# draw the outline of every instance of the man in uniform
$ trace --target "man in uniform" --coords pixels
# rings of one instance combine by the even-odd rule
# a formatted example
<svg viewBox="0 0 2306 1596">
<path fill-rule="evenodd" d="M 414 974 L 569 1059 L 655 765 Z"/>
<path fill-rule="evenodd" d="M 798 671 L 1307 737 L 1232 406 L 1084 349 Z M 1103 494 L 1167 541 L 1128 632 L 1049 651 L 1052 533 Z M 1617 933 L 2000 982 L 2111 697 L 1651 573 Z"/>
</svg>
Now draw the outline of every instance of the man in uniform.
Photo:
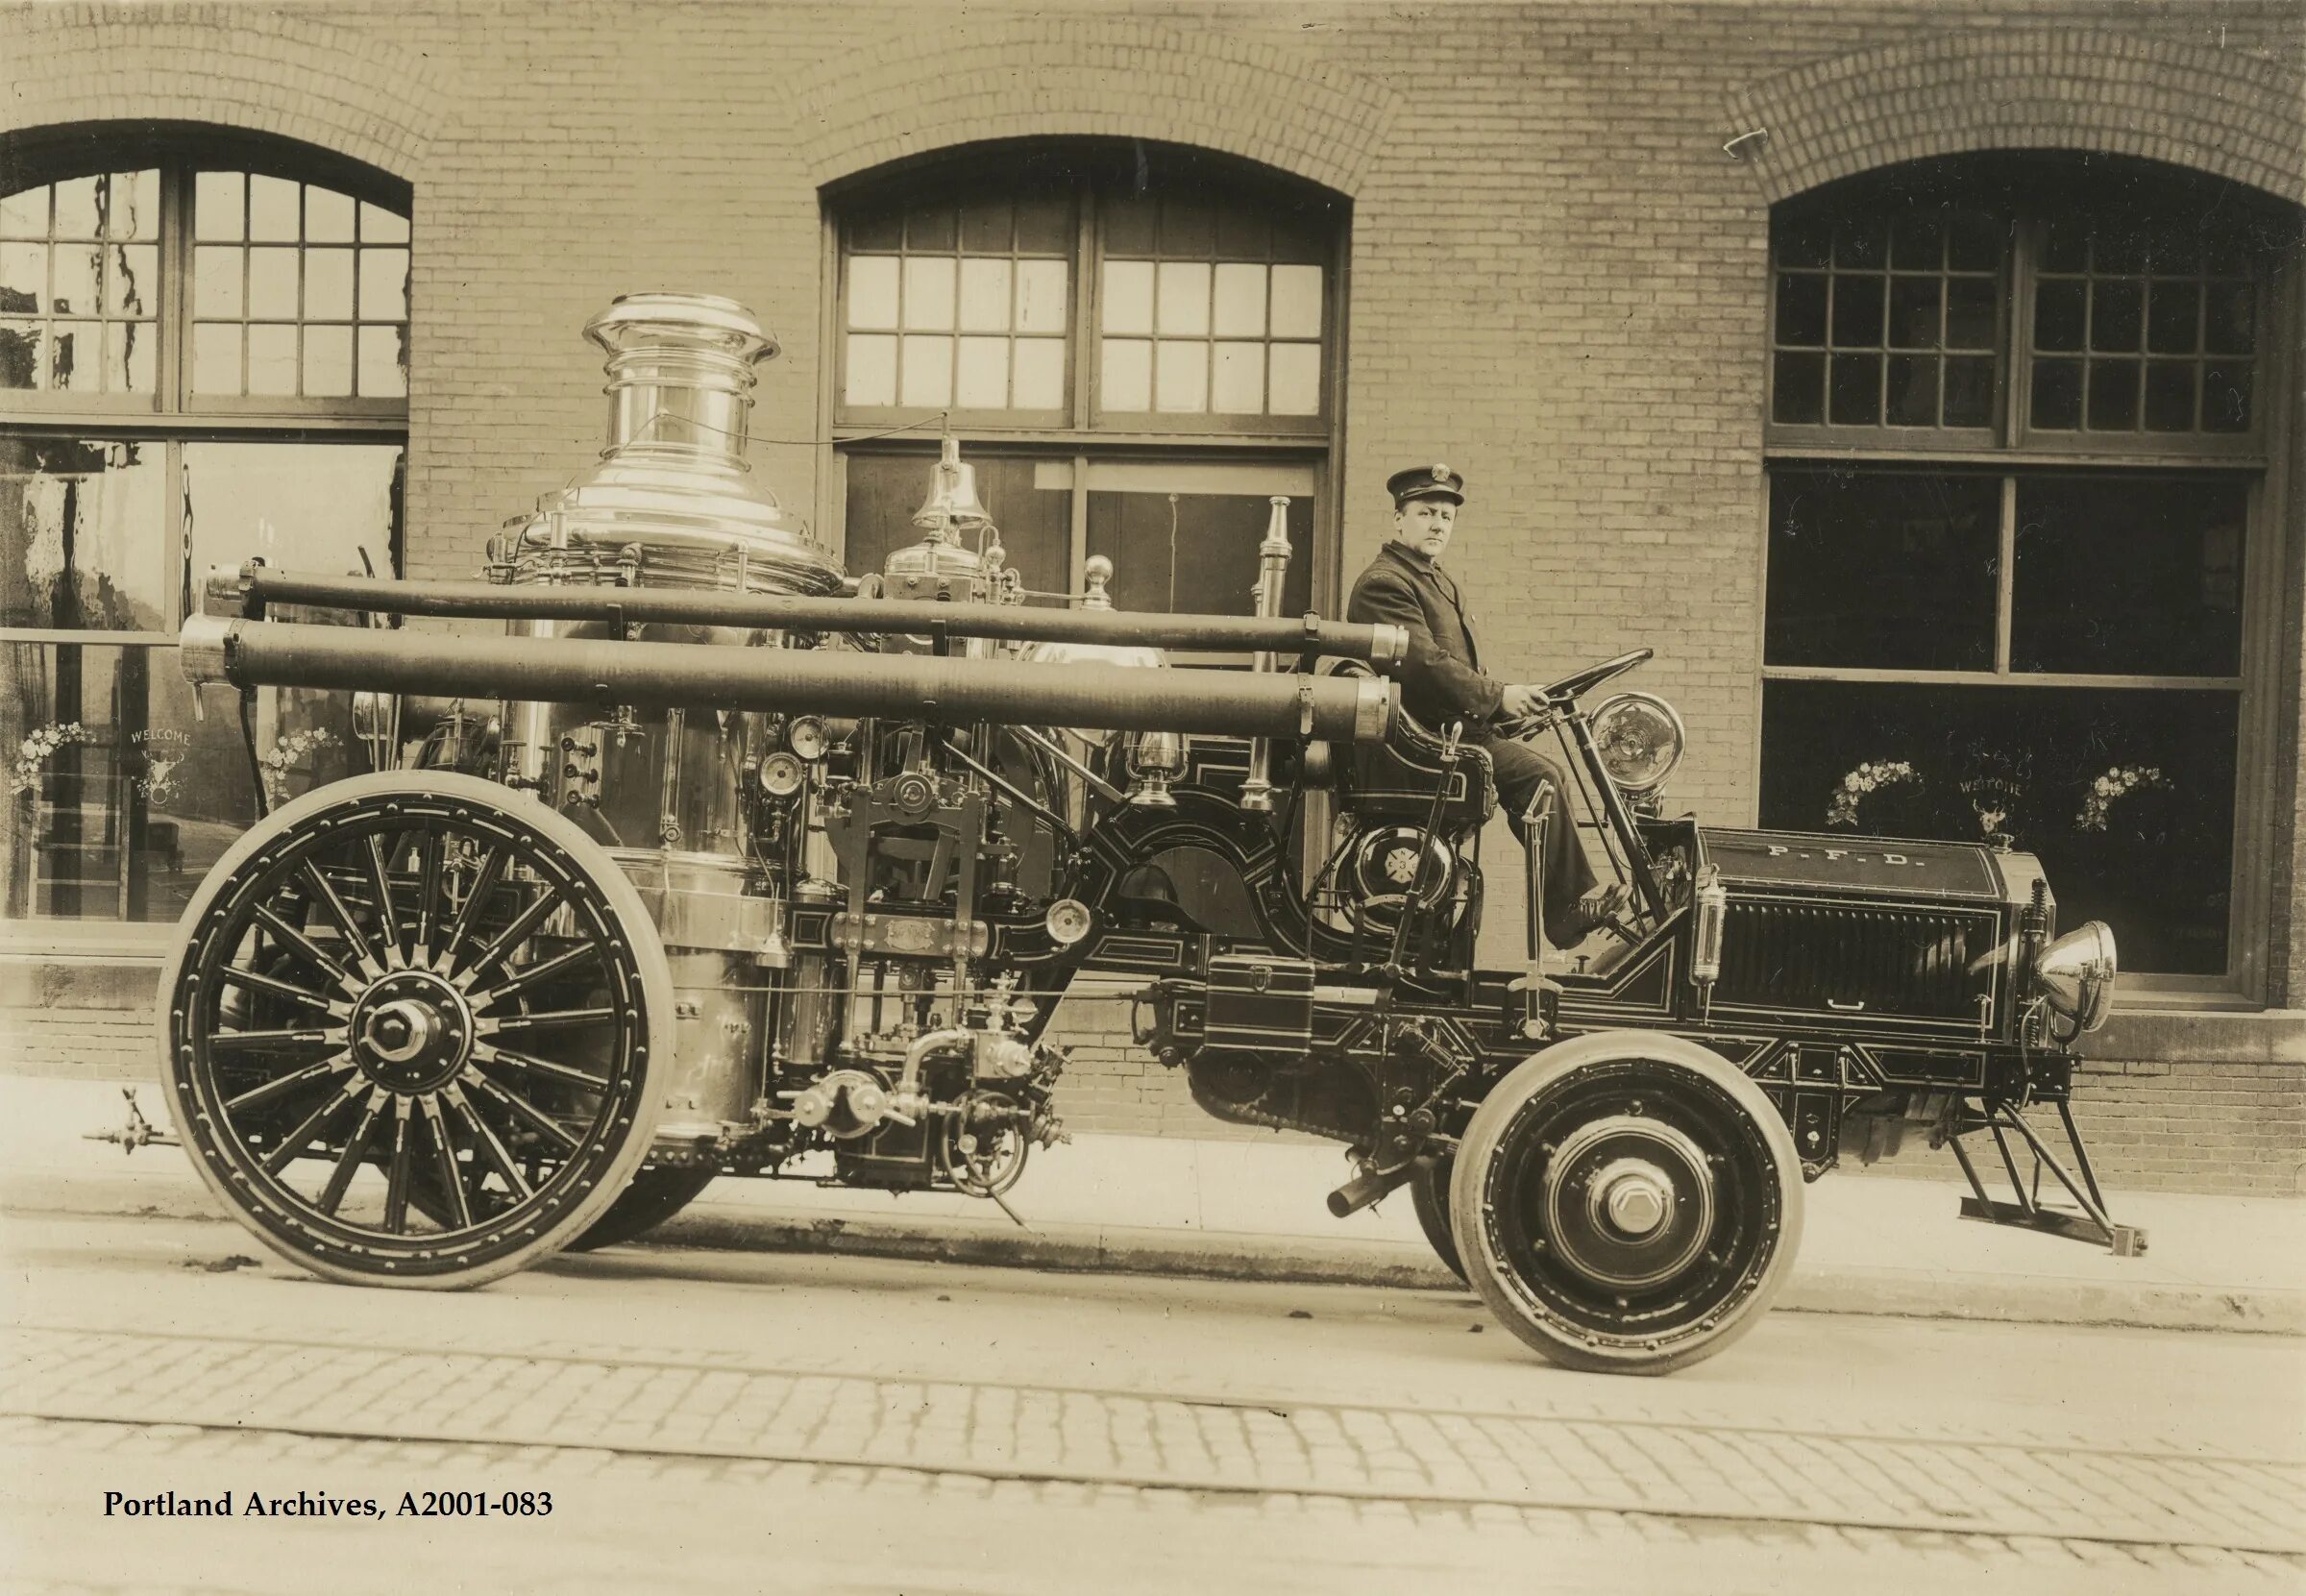
<svg viewBox="0 0 2306 1596">
<path fill-rule="evenodd" d="M 1353 585 L 1346 617 L 1356 623 L 1389 623 L 1408 628 L 1411 649 L 1402 672 L 1403 702 L 1410 713 L 1437 733 L 1461 721 L 1464 740 L 1488 751 L 1501 803 L 1516 835 L 1527 841 L 1531 804 L 1546 821 L 1542 857 L 1546 935 L 1558 947 L 1575 948 L 1625 900 L 1622 887 L 1596 893 L 1595 878 L 1563 798 L 1567 784 L 1558 769 L 1525 743 L 1495 737 L 1491 722 L 1524 719 L 1543 709 L 1543 699 L 1532 686 L 1503 682 L 1482 673 L 1471 621 L 1457 584 L 1439 566 L 1463 499 L 1463 478 L 1442 463 L 1397 472 L 1386 480 L 1395 504 L 1393 537 Z"/>
</svg>

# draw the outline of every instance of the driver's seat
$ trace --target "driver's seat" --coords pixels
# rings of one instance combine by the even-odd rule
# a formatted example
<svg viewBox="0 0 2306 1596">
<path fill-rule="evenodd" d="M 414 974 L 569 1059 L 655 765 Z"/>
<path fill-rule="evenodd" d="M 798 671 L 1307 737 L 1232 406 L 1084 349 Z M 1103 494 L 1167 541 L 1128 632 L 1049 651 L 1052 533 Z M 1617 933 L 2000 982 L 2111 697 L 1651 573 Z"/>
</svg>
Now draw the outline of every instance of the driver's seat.
<svg viewBox="0 0 2306 1596">
<path fill-rule="evenodd" d="M 1435 788 L 1442 780 L 1444 739 L 1397 704 L 1387 738 L 1381 744 L 1355 744 L 1341 767 L 1338 784 L 1340 803 L 1365 823 L 1395 822 L 1423 825 L 1432 810 Z M 1461 741 L 1437 829 L 1446 837 L 1480 828 L 1496 811 L 1497 798 L 1490 755 L 1484 747 Z M 1362 661 L 1335 661 L 1328 674 L 1344 676 L 1372 676 L 1376 674 Z"/>
</svg>

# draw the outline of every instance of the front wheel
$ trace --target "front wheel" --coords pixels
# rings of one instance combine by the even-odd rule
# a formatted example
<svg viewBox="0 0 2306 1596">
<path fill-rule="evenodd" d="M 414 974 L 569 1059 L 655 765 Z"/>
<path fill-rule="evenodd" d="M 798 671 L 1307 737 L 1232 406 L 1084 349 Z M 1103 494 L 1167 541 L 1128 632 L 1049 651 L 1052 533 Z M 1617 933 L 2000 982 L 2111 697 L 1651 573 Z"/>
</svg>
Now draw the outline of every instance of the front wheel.
<svg viewBox="0 0 2306 1596">
<path fill-rule="evenodd" d="M 1588 1371 L 1661 1374 L 1716 1355 L 1757 1323 L 1785 1283 L 1799 1248 L 1803 1195 L 1799 1157 L 1781 1117 L 1754 1084 L 1721 1058 L 1680 1038 L 1622 1031 L 1581 1038 L 1533 1057 L 1505 1078 L 1476 1111 L 1460 1150 L 1452 1191 L 1453 1232 L 1474 1288 L 1512 1332 L 1555 1363 Z"/>
</svg>

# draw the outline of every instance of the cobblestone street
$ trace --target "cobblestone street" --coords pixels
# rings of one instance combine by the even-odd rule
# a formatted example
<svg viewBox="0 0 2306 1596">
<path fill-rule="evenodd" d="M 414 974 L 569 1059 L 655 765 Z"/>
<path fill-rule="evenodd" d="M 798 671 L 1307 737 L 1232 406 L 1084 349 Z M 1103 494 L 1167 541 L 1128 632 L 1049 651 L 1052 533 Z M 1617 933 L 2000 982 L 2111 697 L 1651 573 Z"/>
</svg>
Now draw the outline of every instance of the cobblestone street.
<svg viewBox="0 0 2306 1596">
<path fill-rule="evenodd" d="M 1890 1556 L 1917 1581 L 1998 1577 L 2007 1589 L 2286 1591 L 2306 1585 L 2306 1446 L 2300 1446 L 2296 1340 L 1778 1315 L 1733 1355 L 1665 1382 L 1578 1377 L 1537 1363 L 1454 1293 L 1242 1285 L 629 1249 L 454 1296 L 339 1289 L 243 1258 L 236 1233 L 205 1224 L 57 1219 L 12 1223 L 12 1308 L 0 1438 L 15 1486 L 7 1526 L 29 1589 L 310 1589 L 303 1557 L 338 1558 L 338 1589 L 552 1577 L 560 1589 L 648 1588 L 672 1567 L 773 1589 L 1072 1590 L 1093 1557 L 1099 1584 L 1121 1590 L 1418 1588 L 1427 1578 L 1462 1589 L 1593 1589 L 1638 1566 L 1642 1590 L 1824 1590 Z M 278 1521 L 103 1516 L 103 1495 L 301 1493 L 379 1499 L 441 1488 L 554 1492 L 552 1519 Z"/>
</svg>

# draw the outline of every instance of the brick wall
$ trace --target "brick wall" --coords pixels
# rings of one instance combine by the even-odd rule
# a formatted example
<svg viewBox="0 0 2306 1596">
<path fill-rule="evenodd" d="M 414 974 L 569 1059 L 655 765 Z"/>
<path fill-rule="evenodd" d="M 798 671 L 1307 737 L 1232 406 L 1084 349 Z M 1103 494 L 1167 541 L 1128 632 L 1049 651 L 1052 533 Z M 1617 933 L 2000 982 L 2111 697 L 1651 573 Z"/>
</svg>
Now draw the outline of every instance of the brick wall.
<svg viewBox="0 0 2306 1596">
<path fill-rule="evenodd" d="M 2120 150 L 2199 164 L 2306 198 L 2305 39 L 2293 0 L 2196 7 L 2100 3 L 1684 5 L 999 7 L 514 4 L 480 7 L 352 0 L 324 6 L 14 5 L 0 11 L 0 116 L 11 129 L 147 114 L 263 129 L 358 156 L 415 185 L 409 571 L 465 576 L 499 525 L 591 457 L 601 440 L 599 361 L 577 331 L 615 293 L 670 286 L 726 294 L 751 304 L 784 343 L 755 410 L 756 466 L 815 525 L 834 526 L 822 426 L 824 264 L 819 184 L 902 156 L 984 137 L 1092 133 L 1177 140 L 1247 156 L 1353 197 L 1341 565 L 1358 570 L 1388 525 L 1380 483 L 1401 462 L 1447 458 L 1472 479 L 1460 555 L 1480 575 L 1484 646 L 1503 667 L 1541 677 L 1639 644 L 1659 650 L 1642 680 L 1684 710 L 1694 740 L 1675 798 L 1721 821 L 1751 821 L 1757 788 L 1762 352 L 1768 205 L 1804 185 L 1881 160 L 2022 141 Z M 2291 911 L 2306 881 L 2294 836 L 2306 803 L 2297 776 L 2300 671 L 2282 684 L 2273 999 L 2306 991 L 2306 944 Z M 1104 1040 L 1085 1044 L 1076 1080 L 1099 1128 L 1204 1127 L 1174 1078 L 1149 1072 Z M 1495 900 L 1518 896 L 1516 856 L 1501 830 L 1488 851 Z M 1721 144 L 1758 124 L 1773 137 L 1741 164 Z M 1488 956 L 1516 956 L 1514 916 L 1497 915 Z M 2290 552 L 2306 547 L 2293 482 Z"/>
</svg>

